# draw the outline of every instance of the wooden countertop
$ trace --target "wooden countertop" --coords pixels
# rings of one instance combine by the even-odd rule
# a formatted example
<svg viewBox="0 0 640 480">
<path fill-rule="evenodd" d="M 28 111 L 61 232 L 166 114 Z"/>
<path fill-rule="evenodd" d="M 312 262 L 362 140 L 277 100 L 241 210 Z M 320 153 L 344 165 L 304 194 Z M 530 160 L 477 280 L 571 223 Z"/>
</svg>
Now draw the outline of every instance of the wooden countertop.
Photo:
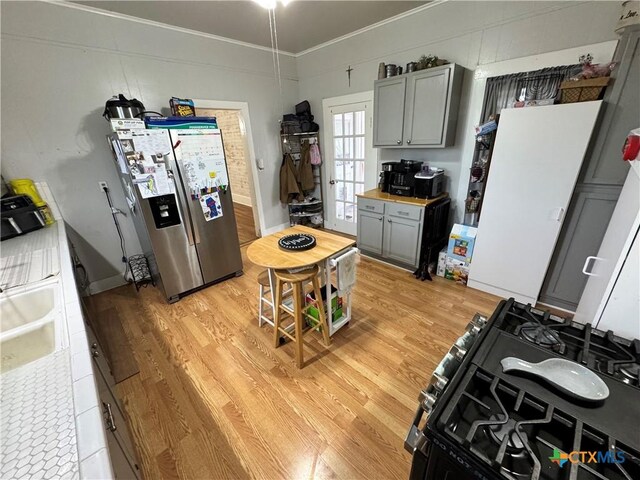
<svg viewBox="0 0 640 480">
<path fill-rule="evenodd" d="M 448 193 L 444 192 L 438 197 L 427 199 L 400 196 L 382 192 L 376 188 L 356 195 L 359 197 L 376 200 L 388 201 L 405 204 L 420 206 L 425 207 L 435 202 L 448 197 Z"/>
<path fill-rule="evenodd" d="M 354 240 L 307 227 L 301 226 L 294 226 L 256 240 L 250 244 L 247 250 L 247 255 L 250 261 L 263 267 L 277 269 L 292 269 L 320 263 L 343 250 L 356 244 Z M 296 233 L 303 233 L 313 235 L 317 242 L 316 246 L 308 250 L 302 251 L 288 251 L 281 249 L 278 245 L 278 241 L 281 237 Z"/>
</svg>

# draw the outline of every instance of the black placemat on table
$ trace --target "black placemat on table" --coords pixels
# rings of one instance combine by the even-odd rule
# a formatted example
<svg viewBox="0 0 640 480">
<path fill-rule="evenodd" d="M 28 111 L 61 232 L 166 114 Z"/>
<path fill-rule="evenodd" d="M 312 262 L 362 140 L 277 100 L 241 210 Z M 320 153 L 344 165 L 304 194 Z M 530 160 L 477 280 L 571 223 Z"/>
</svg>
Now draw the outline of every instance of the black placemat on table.
<svg viewBox="0 0 640 480">
<path fill-rule="evenodd" d="M 284 250 L 291 251 L 301 251 L 308 250 L 316 246 L 316 239 L 313 235 L 305 234 L 290 234 L 292 235 L 287 235 L 279 239 L 278 242 L 279 247 Z"/>
</svg>

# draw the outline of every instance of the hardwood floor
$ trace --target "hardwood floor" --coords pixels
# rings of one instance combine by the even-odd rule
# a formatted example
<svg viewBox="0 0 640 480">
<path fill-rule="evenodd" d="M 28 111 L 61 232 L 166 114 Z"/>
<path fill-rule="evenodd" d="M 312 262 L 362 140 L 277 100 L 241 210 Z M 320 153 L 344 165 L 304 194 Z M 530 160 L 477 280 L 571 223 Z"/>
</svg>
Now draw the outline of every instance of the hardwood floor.
<svg viewBox="0 0 640 480">
<path fill-rule="evenodd" d="M 256 233 L 252 207 L 233 202 L 233 207 L 236 218 L 236 222 L 240 244 L 243 245 L 256 239 L 257 237 Z"/>
<path fill-rule="evenodd" d="M 476 311 L 490 315 L 500 299 L 437 277 L 433 282 L 419 282 L 406 272 L 363 257 L 358 262 L 358 280 L 354 291 L 352 323 L 335 334 L 330 348 L 325 348 L 318 333 L 307 334 L 305 349 L 306 368 L 296 369 L 292 344 L 273 349 L 271 327 L 257 327 L 257 276 L 261 269 L 247 261 L 244 247 L 245 275 L 193 294 L 172 305 L 166 304 L 157 289 L 147 288 L 137 294 L 131 286 L 100 293 L 90 301 L 93 316 L 115 308 L 133 348 L 141 372 L 116 385 L 125 406 L 146 479 L 175 478 L 255 478 L 274 479 L 331 478 L 349 479 L 364 478 L 407 479 L 411 458 L 402 446 L 417 405 L 417 397 L 433 370 Z"/>
</svg>

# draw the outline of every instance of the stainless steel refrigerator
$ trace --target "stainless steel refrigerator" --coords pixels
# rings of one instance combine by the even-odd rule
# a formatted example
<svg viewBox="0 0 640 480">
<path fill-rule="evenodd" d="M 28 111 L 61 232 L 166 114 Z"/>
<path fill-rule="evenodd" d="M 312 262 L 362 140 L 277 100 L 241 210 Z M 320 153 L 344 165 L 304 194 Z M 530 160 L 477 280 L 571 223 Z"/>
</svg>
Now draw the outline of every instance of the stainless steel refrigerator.
<svg viewBox="0 0 640 480">
<path fill-rule="evenodd" d="M 183 127 L 178 129 L 148 129 L 119 131 L 109 136 L 111 147 L 132 218 L 144 253 L 149 262 L 151 273 L 162 289 L 169 303 L 173 303 L 186 293 L 207 285 L 242 274 L 242 262 L 232 198 L 232 187 L 229 183 L 221 131 L 216 128 L 196 129 Z"/>
</svg>

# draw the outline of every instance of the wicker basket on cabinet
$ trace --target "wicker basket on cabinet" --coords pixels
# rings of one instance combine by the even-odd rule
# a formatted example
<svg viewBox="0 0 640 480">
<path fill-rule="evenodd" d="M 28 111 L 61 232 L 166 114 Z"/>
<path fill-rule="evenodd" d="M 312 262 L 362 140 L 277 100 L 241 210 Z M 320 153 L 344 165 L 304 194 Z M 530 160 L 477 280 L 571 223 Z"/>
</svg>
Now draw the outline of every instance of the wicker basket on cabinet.
<svg viewBox="0 0 640 480">
<path fill-rule="evenodd" d="M 560 89 L 562 93 L 561 100 L 562 104 L 598 100 L 600 97 L 602 92 L 606 87 L 610 81 L 610 77 L 600 77 L 598 78 L 585 79 L 574 81 L 565 81 L 561 83 Z"/>
</svg>

